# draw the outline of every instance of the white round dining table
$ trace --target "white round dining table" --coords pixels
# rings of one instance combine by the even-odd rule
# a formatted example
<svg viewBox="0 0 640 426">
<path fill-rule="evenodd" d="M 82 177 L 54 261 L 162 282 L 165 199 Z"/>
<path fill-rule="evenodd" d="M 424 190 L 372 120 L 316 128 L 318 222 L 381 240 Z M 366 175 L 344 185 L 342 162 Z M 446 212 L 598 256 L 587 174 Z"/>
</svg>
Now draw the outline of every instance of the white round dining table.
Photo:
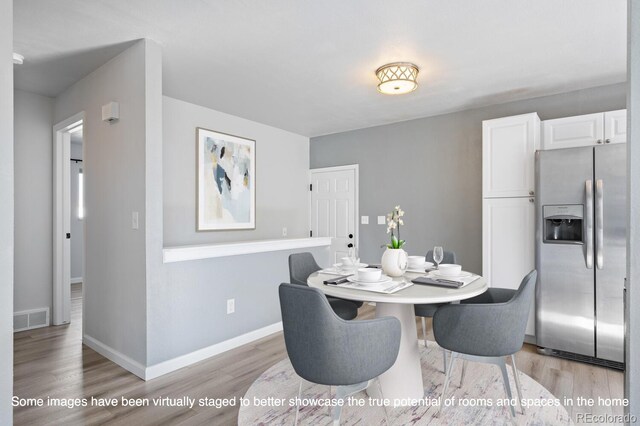
<svg viewBox="0 0 640 426">
<path fill-rule="evenodd" d="M 414 304 L 428 304 L 460 301 L 479 295 L 486 291 L 488 287 L 486 280 L 480 276 L 474 281 L 461 288 L 450 288 L 416 284 L 392 294 L 387 294 L 323 284 L 323 281 L 337 277 L 320 271 L 310 275 L 307 282 L 310 287 L 318 288 L 327 295 L 355 301 L 370 302 L 376 302 L 376 318 L 390 316 L 396 317 L 400 321 L 401 327 L 401 338 L 398 356 L 393 366 L 379 377 L 384 398 L 390 400 L 393 405 L 411 405 L 424 397 L 424 389 L 414 308 Z M 425 274 L 408 272 L 403 277 L 395 278 L 394 281 L 411 280 Z M 369 392 L 371 396 L 375 396 L 375 387 L 370 387 Z"/>
</svg>

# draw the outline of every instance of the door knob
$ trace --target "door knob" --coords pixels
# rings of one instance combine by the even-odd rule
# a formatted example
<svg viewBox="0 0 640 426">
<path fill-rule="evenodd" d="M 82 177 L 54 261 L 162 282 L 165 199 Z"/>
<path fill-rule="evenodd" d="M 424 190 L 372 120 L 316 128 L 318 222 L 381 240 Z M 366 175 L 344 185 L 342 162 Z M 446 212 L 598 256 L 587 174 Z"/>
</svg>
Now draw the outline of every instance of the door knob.
<svg viewBox="0 0 640 426">
<path fill-rule="evenodd" d="M 606 139 L 605 142 L 606 143 L 608 144 L 612 141 L 610 139 Z"/>
<path fill-rule="evenodd" d="M 351 240 L 353 238 L 353 234 L 349 234 L 348 236 Z"/>
<path fill-rule="evenodd" d="M 533 197 L 532 199 L 531 197 L 529 200 L 530 203 L 533 203 L 534 201 Z"/>
<path fill-rule="evenodd" d="M 348 248 L 352 248 L 353 246 L 352 242 L 351 244 L 350 242 L 348 245 Z"/>
<path fill-rule="evenodd" d="M 532 189 L 530 192 L 529 190 L 529 195 L 532 196 L 534 195 L 534 191 Z"/>
<path fill-rule="evenodd" d="M 602 140 L 600 139 L 598 139 L 597 142 L 597 144 L 602 144 Z"/>
</svg>

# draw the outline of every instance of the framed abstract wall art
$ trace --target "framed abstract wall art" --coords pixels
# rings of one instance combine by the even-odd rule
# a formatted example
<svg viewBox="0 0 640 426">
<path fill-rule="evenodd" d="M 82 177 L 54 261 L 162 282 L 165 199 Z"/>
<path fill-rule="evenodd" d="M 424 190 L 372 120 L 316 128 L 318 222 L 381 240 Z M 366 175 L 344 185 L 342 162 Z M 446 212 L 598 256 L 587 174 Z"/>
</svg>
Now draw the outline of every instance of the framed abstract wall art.
<svg viewBox="0 0 640 426">
<path fill-rule="evenodd" d="M 255 189 L 256 185 L 255 174 L 256 164 L 255 147 L 255 141 L 202 128 L 196 128 L 197 154 L 197 231 L 255 229 Z"/>
</svg>

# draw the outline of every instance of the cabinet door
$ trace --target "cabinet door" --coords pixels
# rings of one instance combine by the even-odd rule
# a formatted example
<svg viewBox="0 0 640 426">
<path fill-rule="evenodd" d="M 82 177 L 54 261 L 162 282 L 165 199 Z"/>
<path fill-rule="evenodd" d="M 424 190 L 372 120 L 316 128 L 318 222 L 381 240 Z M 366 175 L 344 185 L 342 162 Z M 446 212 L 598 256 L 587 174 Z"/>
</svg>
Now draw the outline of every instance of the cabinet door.
<svg viewBox="0 0 640 426">
<path fill-rule="evenodd" d="M 525 275 L 535 268 L 535 206 L 534 197 L 516 198 L 483 199 L 483 275 L 491 287 L 517 289 Z M 526 334 L 535 337 L 535 307 L 533 303 L 530 310 Z"/>
<path fill-rule="evenodd" d="M 621 110 L 604 112 L 604 121 L 605 143 L 626 143 L 627 139 L 626 130 L 627 132 L 627 109 Z"/>
<path fill-rule="evenodd" d="M 603 143 L 604 137 L 604 124 L 603 113 L 597 113 L 584 115 L 543 121 L 543 132 L 542 149 L 547 150 L 554 149 L 590 146 Z"/>
<path fill-rule="evenodd" d="M 534 177 L 535 152 L 539 147 L 540 121 L 536 113 L 515 116 L 483 121 L 483 197 L 487 198 L 498 197 L 515 197 L 532 195 L 534 188 Z"/>
</svg>

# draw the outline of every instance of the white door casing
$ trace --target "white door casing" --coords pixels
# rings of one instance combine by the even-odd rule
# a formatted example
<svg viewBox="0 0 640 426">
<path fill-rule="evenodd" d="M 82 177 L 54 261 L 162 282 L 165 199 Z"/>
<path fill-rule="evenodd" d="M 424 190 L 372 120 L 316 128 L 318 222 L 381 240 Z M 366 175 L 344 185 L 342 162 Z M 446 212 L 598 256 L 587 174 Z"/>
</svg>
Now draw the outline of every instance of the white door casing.
<svg viewBox="0 0 640 426">
<path fill-rule="evenodd" d="M 540 122 L 537 112 L 515 116 L 483 121 L 483 198 L 506 197 L 524 197 L 533 195 L 535 183 L 535 151 L 539 148 L 540 130 Z"/>
<path fill-rule="evenodd" d="M 315 169 L 310 169 L 310 229 L 312 237 L 332 237 L 331 250 L 331 262 L 336 263 L 343 257 L 348 255 L 349 243 L 358 248 L 357 222 L 358 212 L 358 165 L 332 167 Z"/>
</svg>

